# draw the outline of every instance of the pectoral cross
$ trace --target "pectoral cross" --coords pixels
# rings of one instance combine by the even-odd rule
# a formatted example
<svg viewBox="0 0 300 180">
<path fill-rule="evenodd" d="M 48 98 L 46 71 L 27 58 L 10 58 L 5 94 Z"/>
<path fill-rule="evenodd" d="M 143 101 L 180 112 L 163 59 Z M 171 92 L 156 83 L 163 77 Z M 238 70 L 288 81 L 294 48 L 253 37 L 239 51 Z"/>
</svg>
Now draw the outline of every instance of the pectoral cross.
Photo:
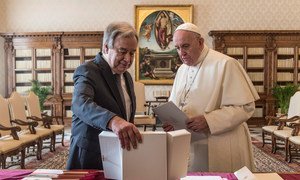
<svg viewBox="0 0 300 180">
<path fill-rule="evenodd" d="M 185 101 L 185 99 L 181 99 L 179 103 L 179 108 L 182 110 L 184 106 L 188 105 L 187 104 Z"/>
</svg>

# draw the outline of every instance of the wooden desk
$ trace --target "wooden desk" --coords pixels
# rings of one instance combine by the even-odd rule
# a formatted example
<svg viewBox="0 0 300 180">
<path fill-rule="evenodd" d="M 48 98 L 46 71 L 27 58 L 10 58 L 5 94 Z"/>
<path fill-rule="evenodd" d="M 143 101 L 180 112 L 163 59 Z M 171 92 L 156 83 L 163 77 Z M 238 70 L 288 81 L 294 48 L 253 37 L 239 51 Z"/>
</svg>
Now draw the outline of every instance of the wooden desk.
<svg viewBox="0 0 300 180">
<path fill-rule="evenodd" d="M 105 180 L 104 176 L 104 172 L 100 170 L 74 170 L 70 171 L 64 171 L 64 173 L 59 175 L 57 175 L 59 176 L 51 179 L 56 179 L 63 180 L 61 179 L 67 180 L 71 180 L 69 179 L 76 180 Z M 18 169 L 12 170 L 8 169 L 2 170 L 1 168 L 0 173 L 0 180 L 5 179 L 21 179 L 26 177 L 30 175 L 34 170 Z"/>
<path fill-rule="evenodd" d="M 72 179 L 75 180 L 105 180 L 104 176 L 104 172 L 100 170 L 73 170 L 71 171 L 64 171 L 64 174 L 60 175 L 56 178 L 52 178 L 54 179 L 58 179 L 63 180 L 61 179 L 68 180 Z M 27 176 L 33 172 L 34 170 L 19 169 L 17 170 L 6 170 L 8 169 L 2 170 L 1 168 L 0 173 L 0 179 L 21 179 Z M 237 179 L 233 173 L 217 173 L 197 172 L 189 172 L 188 175 L 191 176 L 221 176 L 222 178 L 226 178 L 229 180 L 237 180 Z M 278 173 L 283 179 L 288 180 L 299 180 L 300 178 L 300 173 Z"/>
<path fill-rule="evenodd" d="M 66 171 L 61 175 L 60 175 L 56 178 L 51 178 L 54 179 L 72 179 L 89 180 L 105 180 L 104 176 L 104 172 L 100 170 L 73 170 L 71 171 Z"/>
</svg>

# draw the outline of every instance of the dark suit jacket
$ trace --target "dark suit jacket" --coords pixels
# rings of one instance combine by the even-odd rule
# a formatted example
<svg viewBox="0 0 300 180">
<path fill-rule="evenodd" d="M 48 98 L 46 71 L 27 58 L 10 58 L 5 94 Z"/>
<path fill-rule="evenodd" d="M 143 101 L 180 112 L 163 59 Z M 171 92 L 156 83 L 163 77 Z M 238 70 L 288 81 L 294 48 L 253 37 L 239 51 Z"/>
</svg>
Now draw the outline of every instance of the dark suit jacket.
<svg viewBox="0 0 300 180">
<path fill-rule="evenodd" d="M 117 87 L 115 78 L 108 64 L 103 58 L 101 53 L 99 53 L 94 60 L 83 64 L 75 70 L 73 79 L 74 81 L 74 89 L 72 101 L 72 111 L 73 111 L 70 149 L 68 162 L 67 165 L 67 169 L 103 169 L 102 167 L 100 147 L 98 137 L 102 130 L 107 130 L 108 122 L 116 115 L 126 119 L 126 111 L 123 105 L 121 97 Z M 132 77 L 128 72 L 123 73 L 125 79 L 128 93 L 132 102 L 132 112 L 130 116 L 130 122 L 133 122 L 136 106 L 136 102 Z"/>
</svg>

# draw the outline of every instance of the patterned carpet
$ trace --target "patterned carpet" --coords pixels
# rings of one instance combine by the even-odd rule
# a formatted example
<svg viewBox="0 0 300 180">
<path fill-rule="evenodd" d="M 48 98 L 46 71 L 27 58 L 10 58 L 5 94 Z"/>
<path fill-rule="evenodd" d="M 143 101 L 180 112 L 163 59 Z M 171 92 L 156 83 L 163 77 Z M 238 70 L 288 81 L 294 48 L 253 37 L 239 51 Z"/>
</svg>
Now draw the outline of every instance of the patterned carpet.
<svg viewBox="0 0 300 180">
<path fill-rule="evenodd" d="M 289 163 L 284 160 L 285 156 L 285 153 L 283 149 L 278 150 L 277 149 L 276 154 L 271 153 L 271 145 L 269 144 L 265 145 L 262 149 L 262 142 L 255 142 L 254 140 L 253 144 L 255 160 L 255 164 L 258 172 L 299 172 L 300 170 L 300 161 L 298 160 L 294 160 L 290 163 Z"/>
<path fill-rule="evenodd" d="M 271 154 L 271 145 L 268 144 L 264 146 L 264 148 L 261 147 L 262 145 L 260 133 L 261 132 L 260 128 L 256 129 L 250 129 L 253 145 L 254 158 L 256 170 L 258 172 L 300 172 L 300 160 L 295 160 L 291 163 L 287 163 L 284 159 L 284 150 L 278 150 L 276 154 Z M 65 169 L 69 151 L 68 152 L 69 144 L 67 140 L 66 146 L 57 146 L 55 153 L 49 152 L 43 153 L 43 160 L 37 160 L 34 158 L 28 162 L 26 162 L 26 168 L 29 169 L 43 168 L 48 169 Z"/>
<path fill-rule="evenodd" d="M 263 146 L 262 148 L 262 143 L 261 128 L 250 128 L 250 132 L 252 139 L 253 149 L 255 161 L 255 164 L 257 172 L 293 172 L 300 171 L 300 160 L 293 160 L 292 163 L 289 163 L 284 160 L 285 154 L 284 155 L 284 150 L 282 149 L 277 150 L 276 154 L 271 153 L 271 144 L 265 144 L 264 148 Z"/>
<path fill-rule="evenodd" d="M 69 142 L 65 142 L 65 146 L 61 146 L 56 147 L 56 151 L 54 152 L 48 152 L 42 155 L 43 159 L 41 160 L 32 159 L 32 160 L 25 164 L 26 169 L 38 169 L 36 168 L 43 169 L 65 169 L 69 151 Z"/>
<path fill-rule="evenodd" d="M 269 147 L 267 148 L 260 148 L 261 146 L 261 144 L 254 144 L 253 148 L 254 154 L 254 158 L 256 170 L 258 172 L 296 172 L 300 170 L 300 166 L 298 165 L 297 164 L 295 168 L 295 163 L 288 163 L 284 161 L 284 157 L 280 152 L 280 155 L 276 155 L 272 154 Z"/>
</svg>

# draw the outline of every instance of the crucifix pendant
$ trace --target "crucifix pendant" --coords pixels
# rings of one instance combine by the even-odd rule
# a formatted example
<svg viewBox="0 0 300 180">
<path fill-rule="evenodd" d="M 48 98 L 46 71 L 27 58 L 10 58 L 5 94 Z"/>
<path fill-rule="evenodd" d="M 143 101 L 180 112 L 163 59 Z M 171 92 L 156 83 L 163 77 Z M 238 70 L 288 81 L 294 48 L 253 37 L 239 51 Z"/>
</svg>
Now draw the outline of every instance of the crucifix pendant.
<svg viewBox="0 0 300 180">
<path fill-rule="evenodd" d="M 185 105 L 186 107 L 187 102 L 186 104 L 185 100 L 180 100 L 179 105 L 181 108 L 182 110 Z"/>
</svg>

